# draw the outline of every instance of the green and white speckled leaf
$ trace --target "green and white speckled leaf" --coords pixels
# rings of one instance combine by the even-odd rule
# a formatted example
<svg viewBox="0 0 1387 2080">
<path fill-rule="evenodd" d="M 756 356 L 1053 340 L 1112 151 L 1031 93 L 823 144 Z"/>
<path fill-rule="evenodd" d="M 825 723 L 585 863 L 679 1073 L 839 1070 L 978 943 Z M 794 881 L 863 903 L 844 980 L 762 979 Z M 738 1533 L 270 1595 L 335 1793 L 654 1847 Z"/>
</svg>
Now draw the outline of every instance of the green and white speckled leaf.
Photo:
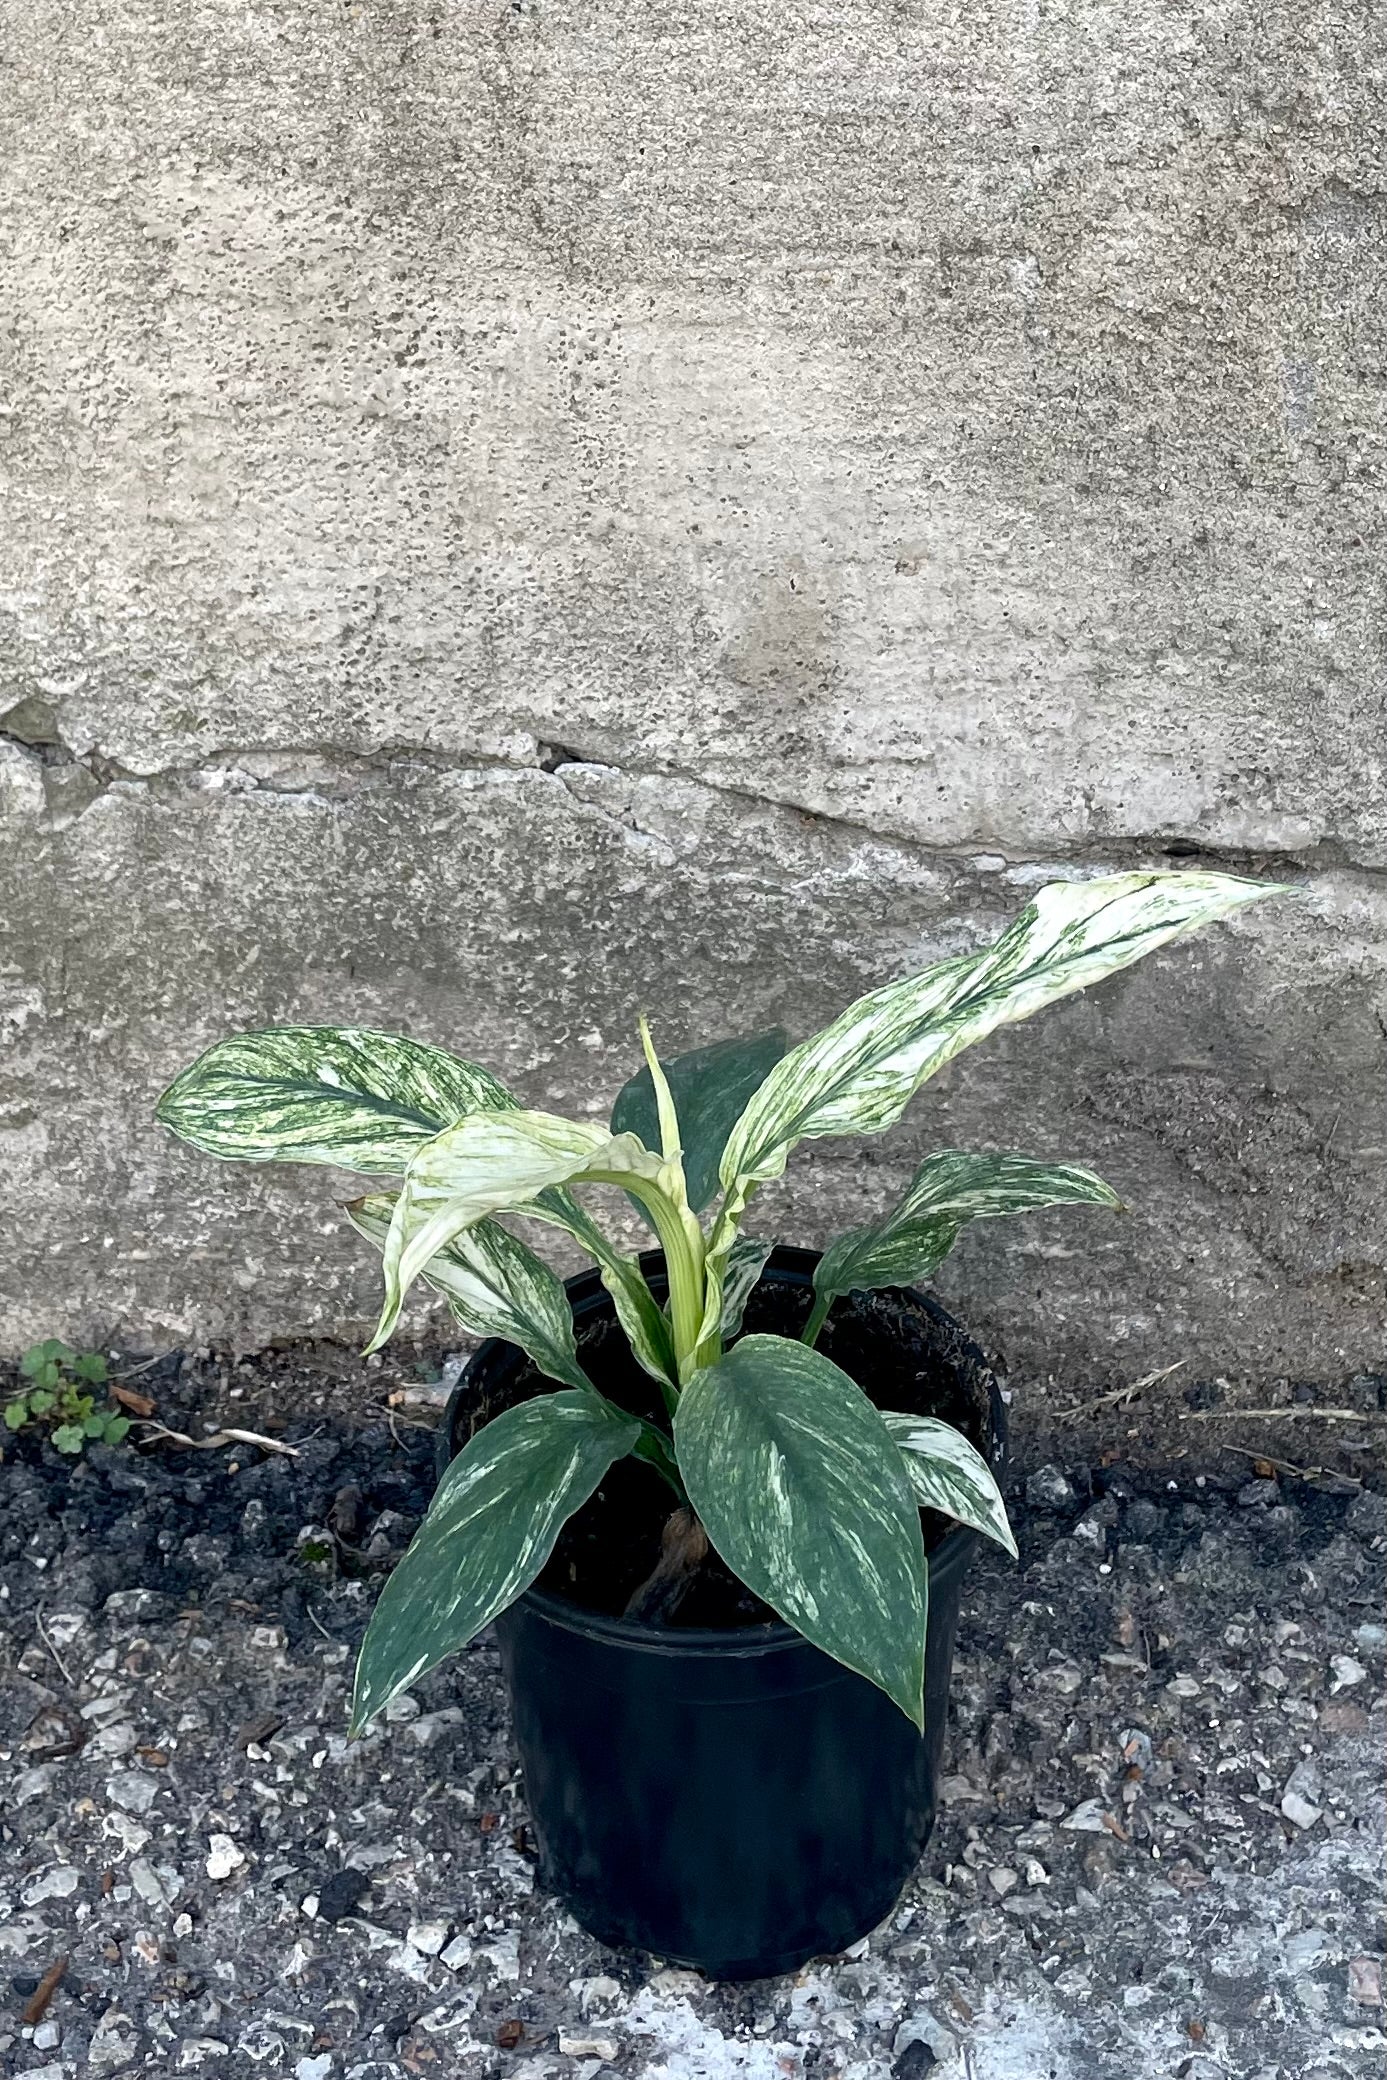
<svg viewBox="0 0 1387 2080">
<path fill-rule="evenodd" d="M 396 1204 L 383 1254 L 386 1295 L 380 1321 L 368 1349 L 377 1349 L 396 1325 L 405 1294 L 433 1257 L 466 1228 L 490 1214 L 527 1207 L 548 1190 L 583 1179 L 620 1185 L 638 1179 L 658 1188 L 667 1177 L 667 1165 L 630 1135 L 613 1136 L 602 1127 L 531 1110 L 477 1113 L 426 1143 L 412 1159 Z"/>
<path fill-rule="evenodd" d="M 612 1299 L 619 1322 L 640 1364 L 659 1382 L 670 1405 L 678 1380 L 669 1321 L 647 1284 L 635 1257 L 619 1249 L 569 1193 L 560 1189 L 542 1193 L 527 1210 L 532 1215 L 567 1231 L 596 1262 L 605 1288 Z"/>
<path fill-rule="evenodd" d="M 845 1234 L 826 1249 L 814 1273 L 815 1291 L 822 1303 L 848 1291 L 908 1285 L 930 1275 L 948 1253 L 962 1227 L 970 1221 L 1071 1203 L 1119 1206 L 1118 1195 L 1093 1172 L 1080 1166 L 1049 1164 L 1021 1155 L 1005 1153 L 970 1154 L 944 1149 L 925 1159 L 897 1206 L 877 1222 Z"/>
<path fill-rule="evenodd" d="M 562 1282 L 543 1260 L 494 1220 L 482 1220 L 459 1235 L 430 1261 L 424 1279 L 447 1297 L 455 1316 L 468 1332 L 479 1337 L 498 1337 L 521 1348 L 545 1374 L 581 1391 L 591 1386 L 578 1361 L 572 1313 Z M 345 1208 L 355 1228 L 384 1251 L 397 1194 L 361 1198 Z"/>
<path fill-rule="evenodd" d="M 400 1174 L 422 1144 L 472 1112 L 503 1110 L 516 1104 L 504 1086 L 483 1067 L 404 1036 L 360 1028 L 281 1027 L 232 1036 L 211 1047 L 175 1079 L 159 1100 L 155 1115 L 167 1127 L 200 1150 L 225 1159 L 318 1163 L 366 1173 Z"/>
<path fill-rule="evenodd" d="M 730 1252 L 722 1282 L 720 1335 L 725 1343 L 730 1343 L 740 1331 L 747 1301 L 757 1284 L 774 1245 L 739 1233 Z"/>
<path fill-rule="evenodd" d="M 803 1138 L 880 1132 L 897 1122 L 916 1089 L 956 1055 L 1004 1024 L 1027 1018 L 1050 1003 L 1116 973 L 1179 936 L 1277 891 L 1276 885 L 1207 873 L 1157 872 L 1053 884 L 1043 888 L 994 946 L 955 957 L 865 995 L 822 1032 L 796 1047 L 773 1068 L 730 1133 L 719 1171 L 727 1197 L 709 1251 L 711 1276 L 717 1276 L 735 1224 L 755 1186 L 782 1174 L 790 1151 Z"/>
<path fill-rule="evenodd" d="M 673 1422 L 677 1455 L 689 1497 L 719 1555 L 741 1580 L 816 1646 L 881 1687 L 917 1726 L 922 1726 L 926 1575 L 920 1521 L 901 1454 L 871 1402 L 848 1376 L 824 1356 L 783 1338 L 756 1334 L 743 1339 L 718 1363 L 694 1374 L 682 1396 Z"/>
<path fill-rule="evenodd" d="M 1001 1493 L 984 1458 L 956 1428 L 939 1420 L 884 1410 L 881 1418 L 901 1452 L 915 1498 L 921 1507 L 928 1507 L 952 1517 L 1001 1544 L 1015 1558 L 1018 1552 Z"/>
<path fill-rule="evenodd" d="M 718 1186 L 719 1164 L 730 1130 L 767 1073 L 786 1051 L 789 1036 L 780 1029 L 724 1040 L 682 1054 L 662 1064 L 677 1113 L 689 1204 L 696 1212 L 708 1204 Z M 627 1083 L 614 1103 L 610 1120 L 613 1132 L 633 1132 L 651 1149 L 661 1146 L 657 1101 L 651 1071 L 647 1066 Z"/>
<path fill-rule="evenodd" d="M 591 1496 L 609 1467 L 633 1448 L 641 1429 L 634 1419 L 622 1416 L 594 1393 L 568 1390 L 509 1408 L 479 1431 L 449 1466 L 416 1538 L 380 1593 L 358 1660 L 350 1730 L 358 1733 L 400 1691 L 465 1644 L 533 1582 L 549 1558 L 563 1522 Z"/>
</svg>

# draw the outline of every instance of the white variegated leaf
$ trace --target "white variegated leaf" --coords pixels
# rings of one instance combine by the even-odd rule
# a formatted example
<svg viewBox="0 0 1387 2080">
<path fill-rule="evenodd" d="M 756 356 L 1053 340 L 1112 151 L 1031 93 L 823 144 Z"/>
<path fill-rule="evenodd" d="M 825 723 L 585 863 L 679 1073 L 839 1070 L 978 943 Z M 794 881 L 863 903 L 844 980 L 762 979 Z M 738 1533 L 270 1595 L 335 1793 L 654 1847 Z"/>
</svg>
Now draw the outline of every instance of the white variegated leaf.
<svg viewBox="0 0 1387 2080">
<path fill-rule="evenodd" d="M 483 1220 L 458 1235 L 430 1261 L 423 1277 L 448 1298 L 454 1315 L 470 1335 L 499 1338 L 521 1348 L 543 1373 L 581 1391 L 590 1385 L 578 1361 L 571 1308 L 561 1280 L 533 1251 L 494 1220 Z M 355 1227 L 383 1251 L 397 1194 L 361 1198 L 345 1208 Z"/>
<path fill-rule="evenodd" d="M 884 1410 L 881 1418 L 900 1450 L 917 1503 L 952 1517 L 1001 1544 L 1015 1558 L 1017 1546 L 1008 1521 L 1004 1500 L 986 1460 L 955 1427 L 939 1420 Z"/>
<path fill-rule="evenodd" d="M 1119 1206 L 1118 1195 L 1092 1171 L 1076 1165 L 1051 1164 L 1016 1154 L 942 1150 L 923 1162 L 898 1204 L 879 1221 L 844 1234 L 825 1250 L 814 1273 L 815 1291 L 823 1305 L 847 1291 L 909 1285 L 930 1275 L 951 1249 L 960 1230 L 968 1221 L 1074 1203 Z"/>
<path fill-rule="evenodd" d="M 719 1169 L 726 1196 L 710 1249 L 710 1271 L 716 1278 L 752 1189 L 782 1173 L 792 1147 L 807 1137 L 880 1132 L 897 1121 L 916 1090 L 948 1061 L 995 1030 L 1128 966 L 1171 940 L 1276 891 L 1275 885 L 1208 873 L 1133 873 L 1044 887 L 994 946 L 949 959 L 862 997 L 822 1032 L 796 1047 L 769 1072 L 730 1134 Z"/>
<path fill-rule="evenodd" d="M 720 1334 L 724 1343 L 730 1343 L 739 1333 L 748 1299 L 755 1288 L 773 1248 L 772 1244 L 739 1233 L 730 1252 L 722 1284 Z"/>
<path fill-rule="evenodd" d="M 553 1190 L 541 1194 L 527 1210 L 534 1216 L 560 1227 L 570 1234 L 598 1265 L 603 1285 L 611 1298 L 620 1324 L 639 1362 L 660 1384 L 669 1406 L 678 1382 L 669 1322 L 646 1282 L 636 1258 L 619 1249 L 567 1191 Z"/>
<path fill-rule="evenodd" d="M 563 1522 L 591 1496 L 609 1467 L 637 1444 L 641 1426 L 591 1392 L 568 1390 L 535 1398 L 507 1410 L 483 1427 L 448 1468 L 413 1544 L 385 1584 L 365 1635 L 357 1667 L 351 1726 L 358 1733 L 394 1696 L 474 1636 L 533 1582 L 549 1558 Z"/>
<path fill-rule="evenodd" d="M 823 1651 L 881 1687 L 919 1727 L 923 1722 L 923 1675 L 927 1582 L 920 1522 L 900 1452 L 867 1396 L 835 1364 L 800 1344 L 771 1335 L 747 1335 L 715 1365 L 695 1373 L 680 1398 L 674 1421 L 675 1445 L 688 1496 L 721 1558 L 744 1583 Z"/>
<path fill-rule="evenodd" d="M 406 1292 L 435 1254 L 464 1230 L 489 1214 L 525 1208 L 550 1189 L 583 1180 L 621 1185 L 648 1184 L 658 1189 L 669 1173 L 666 1165 L 630 1135 L 612 1136 L 605 1128 L 539 1112 L 517 1110 L 476 1114 L 426 1143 L 411 1161 L 395 1208 L 383 1255 L 386 1295 L 380 1322 L 368 1350 L 377 1349 L 394 1329 Z"/>
<path fill-rule="evenodd" d="M 225 1159 L 318 1163 L 366 1173 L 401 1173 L 422 1144 L 472 1112 L 505 1110 L 516 1103 L 502 1084 L 482 1067 L 405 1036 L 359 1028 L 280 1027 L 237 1035 L 216 1043 L 178 1076 L 160 1098 L 156 1115 L 163 1124 L 200 1150 Z"/>
</svg>

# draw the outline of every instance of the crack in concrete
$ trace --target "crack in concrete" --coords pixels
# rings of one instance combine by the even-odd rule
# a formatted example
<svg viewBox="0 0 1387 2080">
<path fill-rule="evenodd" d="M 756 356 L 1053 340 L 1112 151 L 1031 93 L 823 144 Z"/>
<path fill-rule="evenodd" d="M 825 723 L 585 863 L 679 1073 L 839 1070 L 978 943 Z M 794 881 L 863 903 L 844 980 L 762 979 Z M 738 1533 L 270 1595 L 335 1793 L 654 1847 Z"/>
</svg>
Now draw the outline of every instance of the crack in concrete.
<svg viewBox="0 0 1387 2080">
<path fill-rule="evenodd" d="M 0 745 L 8 745 L 46 776 L 76 767 L 95 784 L 75 810 L 55 816 L 54 829 L 71 828 L 113 788 L 141 789 L 169 799 L 181 788 L 202 793 L 263 794 L 324 807 L 405 767 L 438 774 L 480 773 L 553 779 L 582 813 L 631 840 L 658 847 L 672 863 L 678 853 L 667 838 L 575 791 L 565 776 L 570 769 L 607 774 L 633 782 L 663 782 L 692 787 L 754 812 L 767 810 L 871 844 L 890 846 L 919 862 L 944 861 L 966 866 L 980 858 L 1000 860 L 1001 871 L 1049 863 L 1059 870 L 1084 867 L 1139 868 L 1156 856 L 1176 864 L 1253 874 L 1310 875 L 1341 872 L 1372 882 L 1387 880 L 1387 868 L 1355 859 L 1349 849 L 1333 838 L 1299 850 L 1205 846 L 1193 839 L 1153 833 L 1147 838 L 1116 836 L 1017 851 L 987 836 L 956 845 L 936 845 L 779 796 L 737 787 L 679 767 L 614 762 L 569 745 L 538 740 L 534 762 L 397 743 L 366 753 L 337 747 L 224 746 L 193 760 L 142 773 L 95 749 L 78 753 L 58 735 L 38 737 L 0 725 Z"/>
</svg>

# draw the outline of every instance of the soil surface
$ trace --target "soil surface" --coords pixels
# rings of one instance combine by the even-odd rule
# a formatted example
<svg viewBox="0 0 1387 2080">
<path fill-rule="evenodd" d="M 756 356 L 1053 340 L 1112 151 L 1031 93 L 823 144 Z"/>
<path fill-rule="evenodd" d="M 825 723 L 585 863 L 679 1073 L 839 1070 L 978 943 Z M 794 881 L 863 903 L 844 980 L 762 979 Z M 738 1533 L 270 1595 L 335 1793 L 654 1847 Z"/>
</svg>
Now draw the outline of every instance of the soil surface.
<svg viewBox="0 0 1387 2080">
<path fill-rule="evenodd" d="M 458 1361 L 366 1363 L 326 1347 L 243 1359 L 175 1351 L 133 1378 L 167 1429 L 201 1440 L 238 1427 L 292 1446 L 292 1457 L 234 1439 L 201 1451 L 141 1432 L 72 1464 L 21 1434 L 0 1465 L 0 1756 L 7 1778 L 0 1856 L 0 2070 L 55 2080 L 93 2073 L 388 2080 L 433 2073 L 493 2080 L 915 2080 L 1356 2079 L 1382 2070 L 1382 1806 L 1387 1508 L 1380 1485 L 1381 1382 L 1365 1375 L 1329 1389 L 1187 1380 L 1135 1386 L 1122 1402 L 1010 1383 L 1018 1454 L 1008 1481 L 1023 1558 L 982 1553 L 965 1590 L 940 1828 L 897 1910 L 863 1945 L 787 1979 L 724 1987 L 594 1943 L 539 1889 L 490 1638 L 418 1684 L 361 1743 L 344 1739 L 351 1662 L 377 1583 L 405 1547 L 431 1490 L 434 1434 Z"/>
</svg>

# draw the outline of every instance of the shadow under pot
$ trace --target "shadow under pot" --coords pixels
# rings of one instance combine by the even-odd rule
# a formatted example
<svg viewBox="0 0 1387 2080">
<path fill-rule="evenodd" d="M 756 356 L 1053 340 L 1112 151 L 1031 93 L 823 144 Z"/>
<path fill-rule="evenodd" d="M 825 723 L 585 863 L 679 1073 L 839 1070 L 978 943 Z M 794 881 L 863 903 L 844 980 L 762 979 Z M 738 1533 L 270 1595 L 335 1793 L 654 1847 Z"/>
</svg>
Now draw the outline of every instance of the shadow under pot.
<svg viewBox="0 0 1387 2080">
<path fill-rule="evenodd" d="M 596 1937 L 730 1980 L 779 1974 L 850 1946 L 890 1914 L 933 1829 L 960 1592 L 977 1535 L 928 1510 L 923 1513 L 929 1580 L 923 1736 L 877 1687 L 829 1658 L 780 1621 L 710 1554 L 665 1624 L 638 1623 L 621 1613 L 654 1566 L 672 1495 L 650 1467 L 627 1457 L 566 1526 L 539 1581 L 496 1621 L 542 1880 Z M 852 1295 L 835 1306 L 817 1344 L 881 1407 L 937 1416 L 958 1426 L 999 1473 L 1005 1449 L 1005 1413 L 985 1357 L 935 1299 L 915 1290 Z M 603 1392 L 636 1415 L 664 1419 L 657 1388 L 633 1359 L 596 1272 L 568 1281 L 582 1363 Z M 440 1471 L 486 1420 L 552 1386 L 513 1345 L 486 1342 L 458 1381 L 440 1437 Z M 796 1336 L 809 1313 L 816 1253 L 778 1247 L 747 1307 L 745 1329 Z M 641 1264 L 655 1292 L 664 1294 L 662 1257 L 649 1252 Z"/>
</svg>

